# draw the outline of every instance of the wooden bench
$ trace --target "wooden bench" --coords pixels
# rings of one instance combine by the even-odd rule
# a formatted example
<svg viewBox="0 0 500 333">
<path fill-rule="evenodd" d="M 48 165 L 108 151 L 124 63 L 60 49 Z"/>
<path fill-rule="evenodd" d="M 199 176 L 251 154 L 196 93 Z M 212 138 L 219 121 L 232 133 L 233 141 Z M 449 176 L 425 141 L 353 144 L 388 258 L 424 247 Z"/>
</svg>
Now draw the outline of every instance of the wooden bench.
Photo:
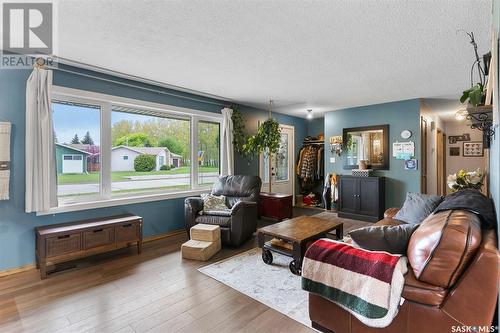
<svg viewBox="0 0 500 333">
<path fill-rule="evenodd" d="M 47 267 L 55 264 L 114 250 L 120 248 L 128 247 L 132 244 L 137 245 L 138 254 L 141 254 L 142 242 L 142 217 L 130 214 L 58 224 L 43 226 L 35 228 L 36 238 L 36 264 L 40 271 L 40 275 L 43 280 L 47 277 Z"/>
</svg>

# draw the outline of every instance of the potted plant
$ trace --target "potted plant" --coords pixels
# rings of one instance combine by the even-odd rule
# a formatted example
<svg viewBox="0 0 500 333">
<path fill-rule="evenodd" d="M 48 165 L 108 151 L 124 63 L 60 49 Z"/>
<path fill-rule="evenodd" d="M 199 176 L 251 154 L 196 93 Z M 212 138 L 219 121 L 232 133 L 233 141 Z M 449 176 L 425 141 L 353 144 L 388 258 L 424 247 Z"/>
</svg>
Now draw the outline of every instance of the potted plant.
<svg viewBox="0 0 500 333">
<path fill-rule="evenodd" d="M 449 175 L 447 179 L 447 183 L 452 192 L 454 192 L 465 189 L 472 189 L 481 190 L 483 184 L 484 174 L 479 168 L 474 171 L 466 171 L 463 169 L 454 174 Z"/>
<path fill-rule="evenodd" d="M 460 99 L 460 103 L 467 103 L 474 107 L 477 107 L 485 104 L 486 96 L 486 91 L 485 91 L 487 80 L 487 74 L 489 63 L 491 56 L 491 52 L 483 56 L 483 59 L 480 58 L 477 49 L 477 44 L 475 41 L 473 32 L 469 32 L 471 33 L 466 33 L 469 37 L 474 50 L 475 56 L 475 60 L 471 67 L 470 72 L 470 78 L 471 88 L 464 91 Z M 474 83 L 474 75 L 479 82 Z"/>
</svg>

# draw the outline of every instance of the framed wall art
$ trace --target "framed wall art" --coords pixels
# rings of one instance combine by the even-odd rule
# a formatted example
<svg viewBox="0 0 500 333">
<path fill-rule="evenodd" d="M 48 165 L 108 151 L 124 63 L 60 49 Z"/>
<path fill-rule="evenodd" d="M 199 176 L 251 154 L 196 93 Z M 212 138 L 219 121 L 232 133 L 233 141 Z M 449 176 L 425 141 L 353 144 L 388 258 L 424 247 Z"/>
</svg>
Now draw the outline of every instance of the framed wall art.
<svg viewBox="0 0 500 333">
<path fill-rule="evenodd" d="M 449 147 L 449 156 L 460 156 L 460 147 Z"/>
<path fill-rule="evenodd" d="M 483 142 L 479 141 L 473 141 L 471 142 L 463 142 L 463 156 L 466 157 L 483 157 L 484 152 L 483 149 Z"/>
</svg>

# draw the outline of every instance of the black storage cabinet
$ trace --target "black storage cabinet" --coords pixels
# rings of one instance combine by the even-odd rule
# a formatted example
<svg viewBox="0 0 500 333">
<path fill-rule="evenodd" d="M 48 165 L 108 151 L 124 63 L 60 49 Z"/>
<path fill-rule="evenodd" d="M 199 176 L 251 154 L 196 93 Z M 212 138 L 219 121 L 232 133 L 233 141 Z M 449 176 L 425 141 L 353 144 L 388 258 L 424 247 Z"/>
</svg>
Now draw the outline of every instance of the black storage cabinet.
<svg viewBox="0 0 500 333">
<path fill-rule="evenodd" d="M 339 189 L 339 197 L 338 216 L 340 217 L 360 220 L 372 222 L 376 222 L 383 218 L 383 214 L 385 210 L 385 178 L 373 176 L 367 177 L 340 176 Z"/>
</svg>

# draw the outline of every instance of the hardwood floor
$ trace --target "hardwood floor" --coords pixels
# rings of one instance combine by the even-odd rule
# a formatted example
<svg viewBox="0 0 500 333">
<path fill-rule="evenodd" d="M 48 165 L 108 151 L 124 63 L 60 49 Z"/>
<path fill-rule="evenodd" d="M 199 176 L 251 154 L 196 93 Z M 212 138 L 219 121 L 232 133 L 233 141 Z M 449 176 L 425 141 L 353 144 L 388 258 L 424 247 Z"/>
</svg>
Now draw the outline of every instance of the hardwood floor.
<svg viewBox="0 0 500 333">
<path fill-rule="evenodd" d="M 197 271 L 197 268 L 208 263 L 180 259 L 180 244 L 186 240 L 185 234 L 159 240 L 145 244 L 141 255 L 137 255 L 134 248 L 115 251 L 112 255 L 105 254 L 76 262 L 76 268 L 53 274 L 42 282 L 36 269 L 0 278 L 0 332 L 119 332 L 123 333 L 134 332 L 314 332 L 313 330 Z M 238 249 L 224 249 L 209 261 L 214 262 L 256 246 L 254 238 Z"/>
</svg>

